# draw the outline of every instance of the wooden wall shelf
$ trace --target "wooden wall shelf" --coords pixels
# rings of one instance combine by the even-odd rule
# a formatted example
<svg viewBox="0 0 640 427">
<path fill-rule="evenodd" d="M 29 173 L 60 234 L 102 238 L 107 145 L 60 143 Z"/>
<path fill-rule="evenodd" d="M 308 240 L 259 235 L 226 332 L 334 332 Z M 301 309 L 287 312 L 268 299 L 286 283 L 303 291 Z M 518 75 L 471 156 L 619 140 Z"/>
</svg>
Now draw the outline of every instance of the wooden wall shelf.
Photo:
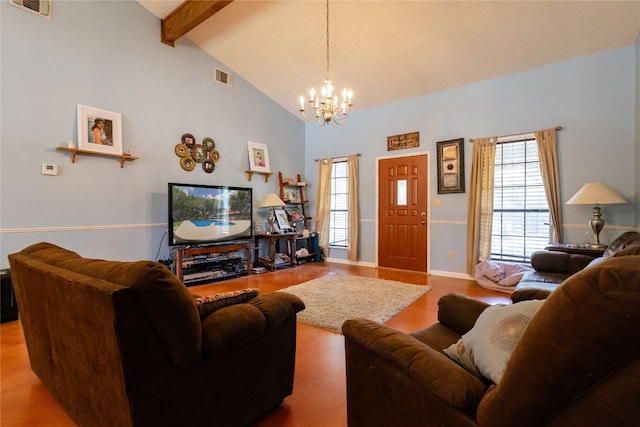
<svg viewBox="0 0 640 427">
<path fill-rule="evenodd" d="M 77 154 L 86 155 L 91 155 L 107 157 L 116 158 L 120 159 L 120 167 L 123 168 L 125 161 L 130 160 L 136 160 L 140 158 L 132 155 L 127 153 L 121 155 L 115 154 L 104 153 L 87 150 L 73 148 L 63 147 L 57 147 L 57 150 L 72 152 L 72 163 L 75 163 L 76 157 Z"/>
<path fill-rule="evenodd" d="M 274 174 L 272 173 L 267 172 L 251 171 L 244 171 L 247 173 L 248 181 L 251 181 L 252 179 L 253 174 L 255 174 L 264 175 L 264 179 L 265 183 L 267 183 L 270 176 Z"/>
</svg>

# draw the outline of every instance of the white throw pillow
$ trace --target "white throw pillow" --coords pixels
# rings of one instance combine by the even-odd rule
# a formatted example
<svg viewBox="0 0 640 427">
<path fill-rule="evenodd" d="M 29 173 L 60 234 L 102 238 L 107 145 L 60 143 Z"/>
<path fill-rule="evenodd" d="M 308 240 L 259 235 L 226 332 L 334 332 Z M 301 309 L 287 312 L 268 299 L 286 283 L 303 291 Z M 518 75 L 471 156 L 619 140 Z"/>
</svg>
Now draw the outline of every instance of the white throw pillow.
<svg viewBox="0 0 640 427">
<path fill-rule="evenodd" d="M 444 350 L 445 354 L 475 375 L 487 378 L 497 384 L 501 379 L 512 352 L 530 320 L 544 302 L 544 300 L 528 300 L 509 305 L 495 305 L 488 308 L 479 316 L 473 328 L 461 337 L 459 341 Z"/>
</svg>

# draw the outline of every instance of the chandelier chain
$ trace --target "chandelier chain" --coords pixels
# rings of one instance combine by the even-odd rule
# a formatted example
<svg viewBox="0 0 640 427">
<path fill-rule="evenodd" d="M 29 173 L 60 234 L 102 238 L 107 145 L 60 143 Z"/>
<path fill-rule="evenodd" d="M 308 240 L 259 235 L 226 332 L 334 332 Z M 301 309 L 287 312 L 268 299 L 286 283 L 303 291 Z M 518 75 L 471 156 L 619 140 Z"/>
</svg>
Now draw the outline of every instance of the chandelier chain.
<svg viewBox="0 0 640 427">
<path fill-rule="evenodd" d="M 330 80 L 329 63 L 329 57 L 330 59 L 329 52 L 329 0 L 327 0 L 326 5 L 326 79 L 324 80 Z"/>
<path fill-rule="evenodd" d="M 305 115 L 305 100 L 303 96 L 300 97 L 300 112 L 304 120 L 308 122 L 318 122 L 322 125 L 330 123 L 332 121 L 338 124 L 342 124 L 350 113 L 352 105 L 352 94 L 351 90 L 344 89 L 341 96 L 334 92 L 334 87 L 330 79 L 330 57 L 329 0 L 326 0 L 326 77 L 323 85 L 318 93 L 312 88 L 309 93 L 308 103 L 314 115 L 312 118 Z"/>
</svg>

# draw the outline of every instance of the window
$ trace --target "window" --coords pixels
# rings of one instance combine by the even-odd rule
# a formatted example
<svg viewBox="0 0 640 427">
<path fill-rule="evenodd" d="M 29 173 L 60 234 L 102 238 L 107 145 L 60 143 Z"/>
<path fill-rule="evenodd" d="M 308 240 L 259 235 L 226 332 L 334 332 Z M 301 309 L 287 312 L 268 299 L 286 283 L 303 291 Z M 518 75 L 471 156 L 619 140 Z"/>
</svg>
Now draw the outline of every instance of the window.
<svg viewBox="0 0 640 427">
<path fill-rule="evenodd" d="M 339 161 L 332 164 L 331 190 L 330 227 L 329 240 L 329 245 L 336 247 L 348 247 L 348 166 L 347 161 Z"/>
<path fill-rule="evenodd" d="M 526 138 L 497 144 L 495 162 L 493 219 L 491 249 L 491 259 L 508 261 L 529 262 L 531 253 L 547 246 L 549 241 L 549 210 L 539 165 L 537 145 L 535 138 L 528 136 Z"/>
</svg>

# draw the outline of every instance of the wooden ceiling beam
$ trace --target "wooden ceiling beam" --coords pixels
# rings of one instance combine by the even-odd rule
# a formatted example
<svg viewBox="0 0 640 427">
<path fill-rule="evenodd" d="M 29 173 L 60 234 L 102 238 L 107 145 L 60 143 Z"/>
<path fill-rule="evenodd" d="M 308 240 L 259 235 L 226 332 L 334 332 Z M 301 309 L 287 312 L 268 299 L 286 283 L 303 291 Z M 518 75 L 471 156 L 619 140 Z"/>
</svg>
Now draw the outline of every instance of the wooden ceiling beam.
<svg viewBox="0 0 640 427">
<path fill-rule="evenodd" d="M 186 0 L 169 14 L 161 20 L 161 41 L 173 47 L 175 41 L 232 2 L 234 0 Z"/>
</svg>

